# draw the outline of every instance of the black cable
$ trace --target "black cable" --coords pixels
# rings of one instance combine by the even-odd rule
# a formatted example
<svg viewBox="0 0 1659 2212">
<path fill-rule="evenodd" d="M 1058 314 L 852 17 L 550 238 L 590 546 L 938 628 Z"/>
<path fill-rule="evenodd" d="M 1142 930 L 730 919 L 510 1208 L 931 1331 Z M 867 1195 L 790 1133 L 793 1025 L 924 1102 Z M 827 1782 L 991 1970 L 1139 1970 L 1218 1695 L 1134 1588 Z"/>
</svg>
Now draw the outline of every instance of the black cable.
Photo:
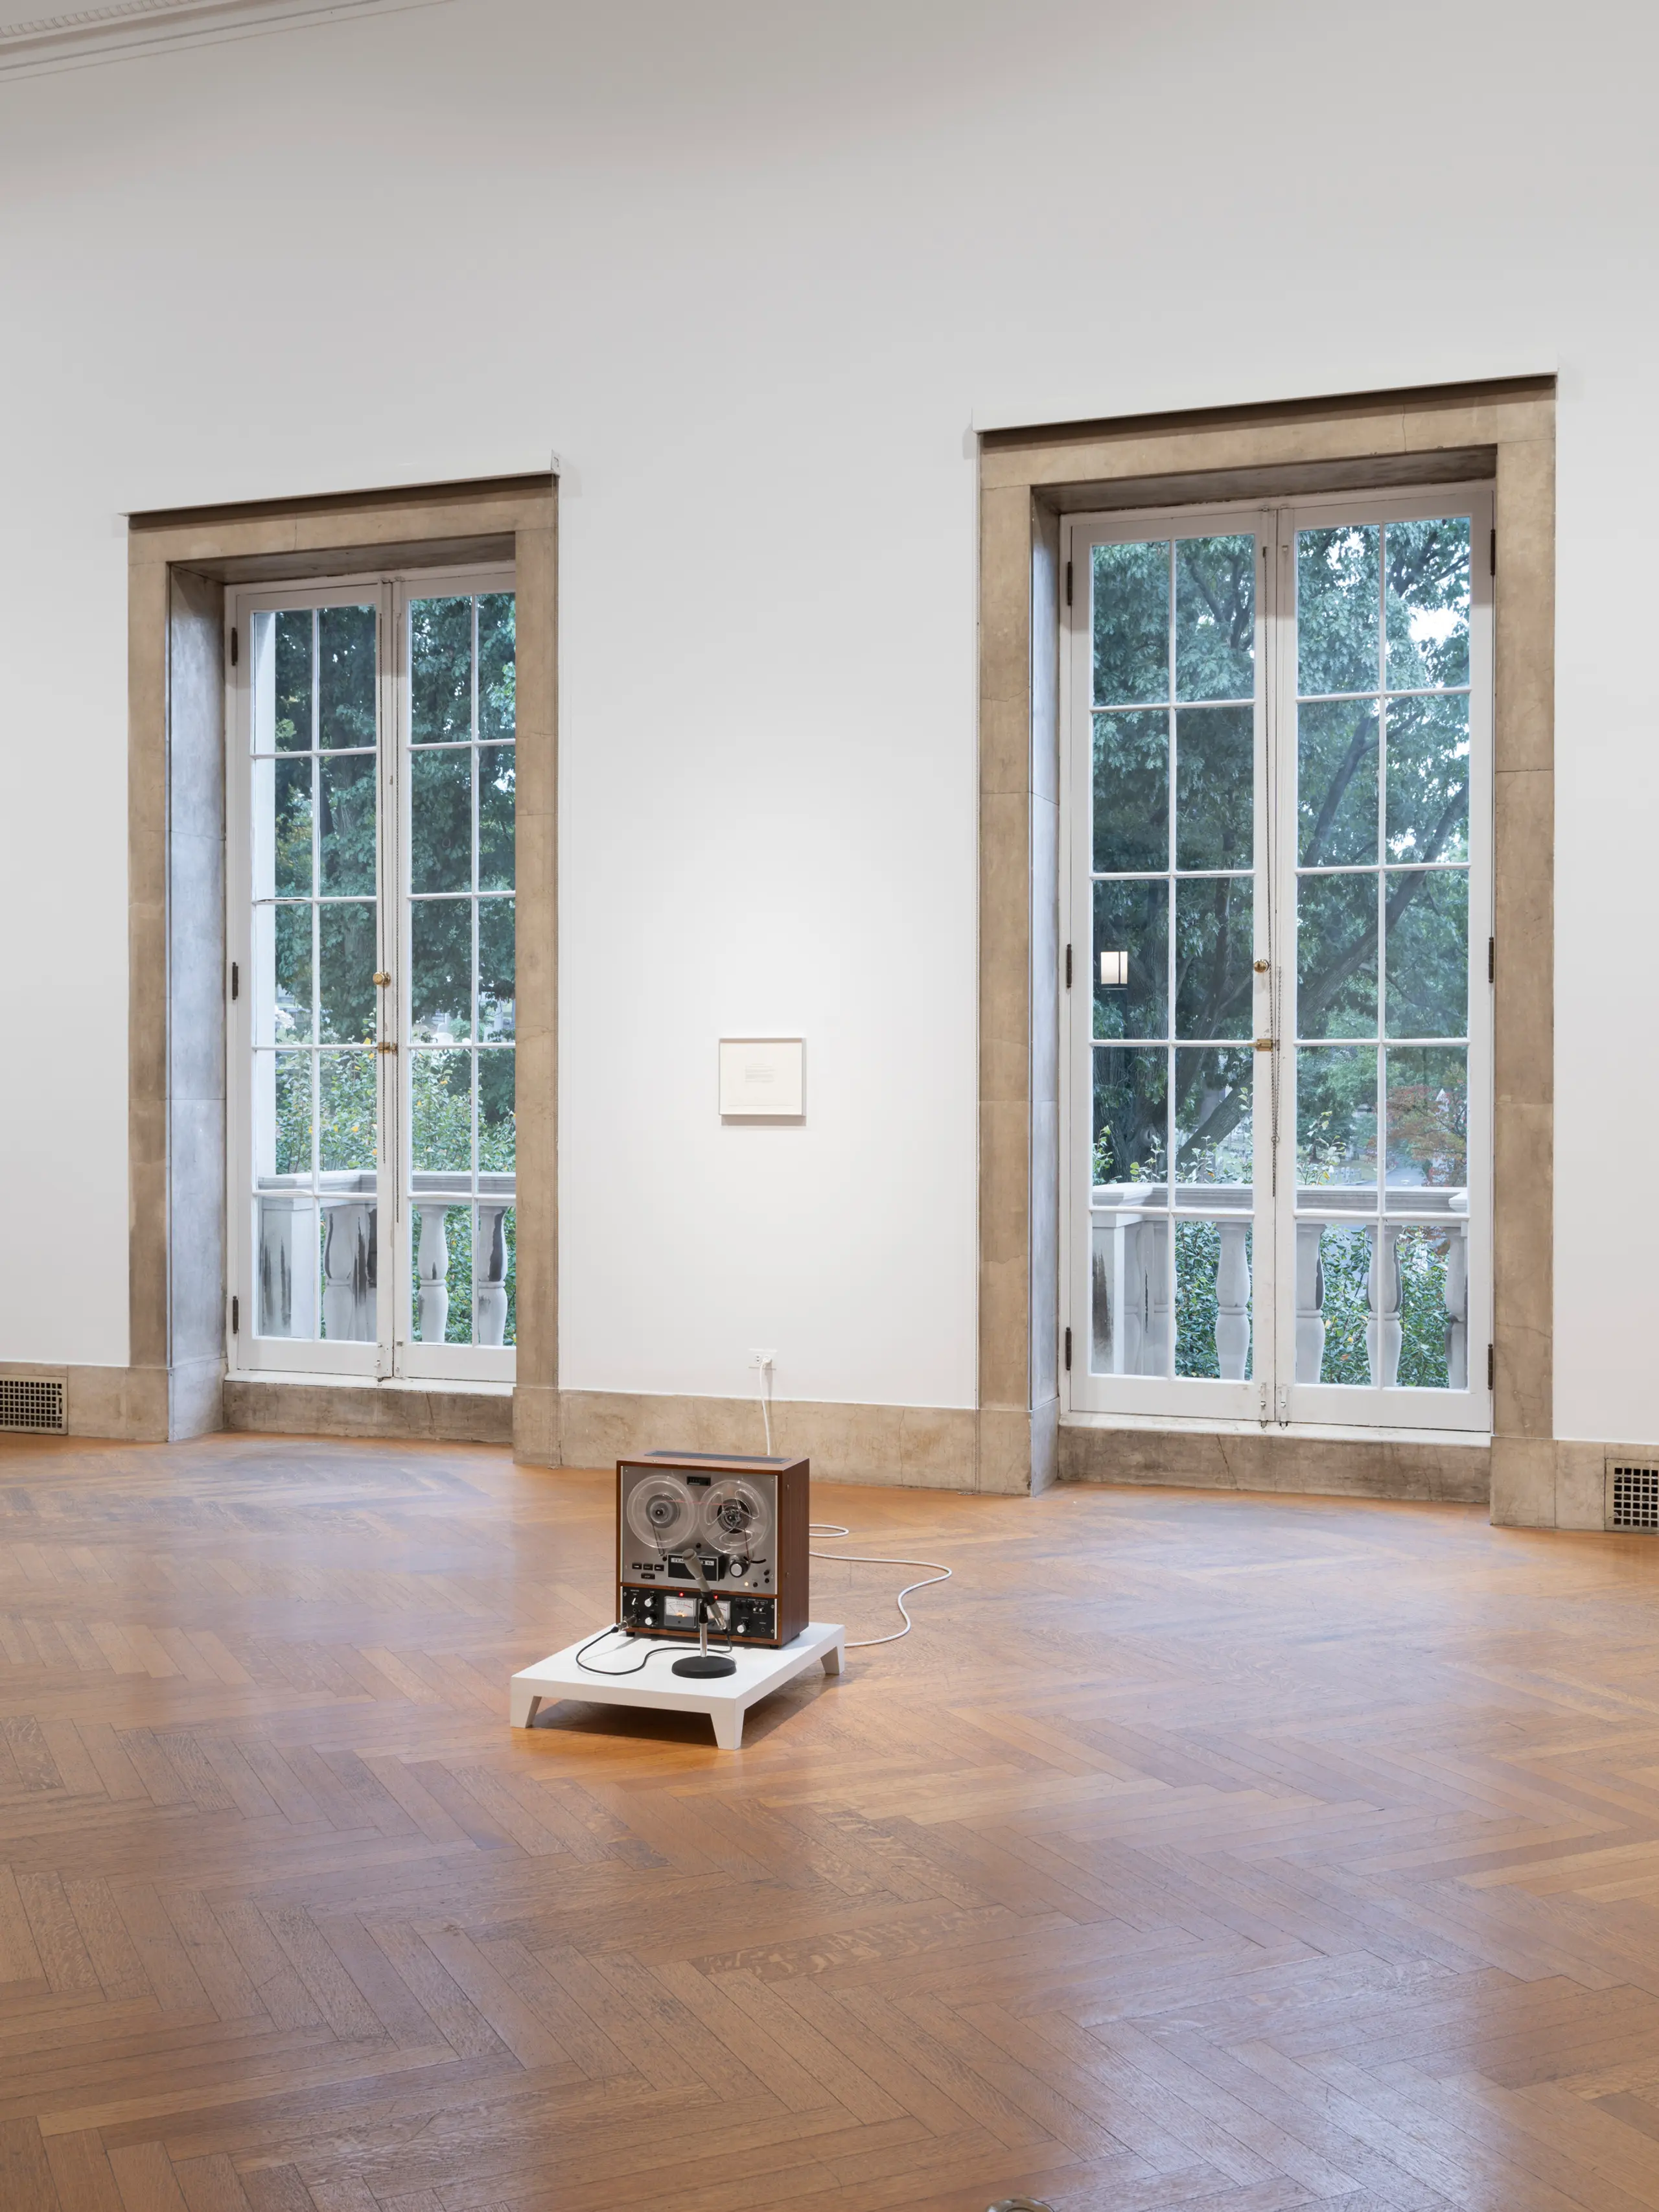
<svg viewBox="0 0 1659 2212">
<path fill-rule="evenodd" d="M 660 1644 L 653 1644 L 634 1667 L 615 1669 L 598 1668 L 588 1664 L 583 1655 L 605 1637 L 620 1632 L 627 1636 L 630 1643 L 635 1639 L 633 1633 L 618 1622 L 600 1632 L 578 1649 L 574 1662 L 585 1671 L 611 1679 L 623 1678 L 642 1671 L 651 1658 L 662 1651 L 700 1648 L 696 1643 L 686 1646 L 681 1639 L 665 1639 Z M 730 1655 L 733 1648 L 729 1634 L 725 1642 L 723 1656 Z M 711 1638 L 710 1650 L 717 1648 Z"/>
</svg>

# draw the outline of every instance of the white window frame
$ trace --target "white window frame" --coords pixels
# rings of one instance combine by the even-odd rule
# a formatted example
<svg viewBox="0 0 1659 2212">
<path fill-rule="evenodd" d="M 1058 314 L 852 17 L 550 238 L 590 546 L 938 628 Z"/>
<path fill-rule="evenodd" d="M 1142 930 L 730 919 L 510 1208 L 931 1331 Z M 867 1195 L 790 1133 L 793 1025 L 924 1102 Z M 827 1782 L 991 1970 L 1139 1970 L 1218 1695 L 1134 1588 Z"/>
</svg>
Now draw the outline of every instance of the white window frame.
<svg viewBox="0 0 1659 2212">
<path fill-rule="evenodd" d="M 1073 983 L 1059 977 L 1061 1165 L 1059 1394 L 1063 1415 L 1085 1425 L 1244 1431 L 1271 1425 L 1329 1436 L 1467 1437 L 1492 1431 L 1487 1361 L 1492 1316 L 1492 1000 L 1488 966 L 1492 907 L 1492 486 L 1482 481 L 1385 494 L 1355 493 L 1072 515 L 1063 520 L 1060 556 L 1073 578 L 1072 605 L 1060 606 L 1061 937 L 1069 945 Z M 1296 1270 L 1294 919 L 1297 872 L 1295 533 L 1300 528 L 1429 518 L 1455 513 L 1471 515 L 1468 1382 L 1466 1391 L 1296 1383 L 1294 1377 Z M 1246 1382 L 1091 1373 L 1093 990 L 1091 545 L 1251 531 L 1257 535 L 1255 930 L 1255 1034 L 1274 1046 L 1258 1056 L 1253 1117 L 1255 1190 L 1251 1374 Z M 1271 1069 L 1279 1083 L 1278 1142 L 1274 1143 Z M 1291 919 L 1284 947 L 1272 941 L 1278 916 Z M 1409 1222 L 1407 1209 L 1389 1207 L 1389 1222 Z"/>
<path fill-rule="evenodd" d="M 229 1376 L 290 1379 L 433 1380 L 462 1384 L 509 1385 L 515 1376 L 516 1347 L 416 1341 L 412 1273 L 417 1225 L 412 1209 L 408 1136 L 410 1003 L 410 601 L 517 590 L 513 564 L 495 562 L 442 568 L 386 569 L 257 586 L 227 592 L 225 612 L 227 713 L 227 941 L 235 988 L 227 979 L 228 1271 L 227 1364 Z M 377 1338 L 373 1341 L 258 1336 L 254 1171 L 254 1026 L 257 984 L 253 939 L 253 662 L 251 617 L 264 611 L 369 604 L 377 605 L 377 963 L 393 981 L 378 993 L 377 1099 L 380 1128 L 376 1196 Z"/>
</svg>

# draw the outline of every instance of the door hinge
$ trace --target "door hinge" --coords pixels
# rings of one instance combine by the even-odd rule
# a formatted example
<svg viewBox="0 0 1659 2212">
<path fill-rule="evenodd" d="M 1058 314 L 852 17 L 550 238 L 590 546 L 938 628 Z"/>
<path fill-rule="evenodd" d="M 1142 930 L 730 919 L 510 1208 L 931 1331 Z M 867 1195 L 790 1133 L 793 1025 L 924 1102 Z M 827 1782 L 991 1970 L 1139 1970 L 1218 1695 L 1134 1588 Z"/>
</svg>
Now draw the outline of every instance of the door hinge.
<svg viewBox="0 0 1659 2212">
<path fill-rule="evenodd" d="M 1072 1366 L 1072 1351 L 1073 1332 L 1071 1327 L 1067 1326 L 1064 1332 L 1064 1364 L 1066 1371 L 1070 1372 Z"/>
<path fill-rule="evenodd" d="M 233 961 L 230 971 L 230 997 L 234 1002 L 239 998 L 240 989 L 240 973 L 239 963 Z"/>
<path fill-rule="evenodd" d="M 1489 936 L 1488 945 L 1488 983 L 1495 982 L 1495 936 Z"/>
<path fill-rule="evenodd" d="M 1490 531 L 1489 545 L 1489 574 L 1495 578 L 1497 557 L 1497 534 L 1495 526 Z"/>
<path fill-rule="evenodd" d="M 1495 1346 L 1490 1342 L 1487 1348 L 1486 1364 L 1487 1388 L 1490 1392 L 1495 1388 Z"/>
<path fill-rule="evenodd" d="M 233 626 L 230 632 L 230 661 L 233 668 L 239 664 L 240 649 L 239 631 L 237 627 Z"/>
<path fill-rule="evenodd" d="M 1072 606 L 1073 599 L 1073 562 L 1068 559 L 1066 564 L 1065 591 L 1065 599 L 1067 607 Z"/>
<path fill-rule="evenodd" d="M 231 1301 L 231 1331 L 234 1335 L 240 1334 L 240 1297 L 233 1295 Z"/>
<path fill-rule="evenodd" d="M 1068 943 L 1065 950 L 1065 988 L 1069 990 L 1073 988 L 1073 946 Z"/>
</svg>

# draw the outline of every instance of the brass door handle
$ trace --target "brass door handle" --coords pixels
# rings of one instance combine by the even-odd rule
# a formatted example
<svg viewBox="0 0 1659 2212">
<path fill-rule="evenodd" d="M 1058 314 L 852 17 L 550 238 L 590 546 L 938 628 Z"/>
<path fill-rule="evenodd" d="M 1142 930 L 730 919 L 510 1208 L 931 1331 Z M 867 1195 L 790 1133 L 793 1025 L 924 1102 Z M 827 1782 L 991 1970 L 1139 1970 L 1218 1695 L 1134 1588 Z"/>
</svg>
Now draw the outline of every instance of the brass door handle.
<svg viewBox="0 0 1659 2212">
<path fill-rule="evenodd" d="M 1270 1037 L 1258 1037 L 1254 1042 L 1256 1052 L 1272 1052 L 1274 1048 L 1274 1041 Z"/>
<path fill-rule="evenodd" d="M 378 1053 L 395 1054 L 398 1049 L 396 1042 L 385 1042 L 376 1045 L 375 1049 Z"/>
<path fill-rule="evenodd" d="M 375 985 L 383 988 L 390 985 L 392 979 L 389 972 L 384 971 L 375 971 L 372 980 Z"/>
</svg>

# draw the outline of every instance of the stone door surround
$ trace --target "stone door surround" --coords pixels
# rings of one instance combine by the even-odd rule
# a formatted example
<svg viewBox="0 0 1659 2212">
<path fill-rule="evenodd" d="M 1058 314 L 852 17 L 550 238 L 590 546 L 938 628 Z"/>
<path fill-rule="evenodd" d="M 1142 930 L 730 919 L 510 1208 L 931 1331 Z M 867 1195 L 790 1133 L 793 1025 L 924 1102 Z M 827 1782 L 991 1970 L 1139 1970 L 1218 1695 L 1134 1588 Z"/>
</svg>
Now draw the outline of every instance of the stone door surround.
<svg viewBox="0 0 1659 2212">
<path fill-rule="evenodd" d="M 1472 1498 L 1492 1493 L 1498 1518 L 1555 1467 L 1552 1393 L 1554 380 L 1539 378 L 991 432 L 980 441 L 980 1406 L 1010 1460 L 1024 1457 L 1033 1487 L 1059 1477 Z M 1494 1432 L 1491 1447 L 1393 1438 L 1326 1441 L 1271 1431 L 1243 1436 L 1059 1420 L 1059 888 L 1060 884 L 1059 544 L 1061 514 L 1463 481 L 1494 480 L 1498 555 L 1495 586 Z"/>
</svg>

